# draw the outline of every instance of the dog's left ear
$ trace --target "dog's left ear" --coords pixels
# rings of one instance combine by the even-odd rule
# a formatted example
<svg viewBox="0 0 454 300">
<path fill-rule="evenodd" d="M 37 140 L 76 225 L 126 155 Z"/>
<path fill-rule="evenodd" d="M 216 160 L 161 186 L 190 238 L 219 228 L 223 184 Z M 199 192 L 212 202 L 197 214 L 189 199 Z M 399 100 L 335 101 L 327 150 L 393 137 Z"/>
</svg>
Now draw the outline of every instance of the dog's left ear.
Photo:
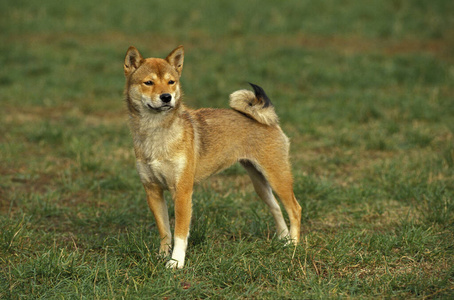
<svg viewBox="0 0 454 300">
<path fill-rule="evenodd" d="M 176 48 L 166 57 L 166 61 L 174 67 L 180 76 L 182 72 L 184 59 L 184 49 L 182 45 L 181 45 Z"/>
</svg>

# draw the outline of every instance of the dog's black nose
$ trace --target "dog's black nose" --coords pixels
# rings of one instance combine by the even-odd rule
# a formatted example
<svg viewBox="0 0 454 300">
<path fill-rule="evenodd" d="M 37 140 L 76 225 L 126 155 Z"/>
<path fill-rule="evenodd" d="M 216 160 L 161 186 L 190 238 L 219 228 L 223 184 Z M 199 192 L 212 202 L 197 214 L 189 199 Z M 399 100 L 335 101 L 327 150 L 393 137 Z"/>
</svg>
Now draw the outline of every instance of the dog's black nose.
<svg viewBox="0 0 454 300">
<path fill-rule="evenodd" d="M 169 103 L 172 99 L 172 96 L 170 94 L 166 93 L 165 94 L 161 94 L 160 97 L 161 101 L 165 103 Z"/>
</svg>

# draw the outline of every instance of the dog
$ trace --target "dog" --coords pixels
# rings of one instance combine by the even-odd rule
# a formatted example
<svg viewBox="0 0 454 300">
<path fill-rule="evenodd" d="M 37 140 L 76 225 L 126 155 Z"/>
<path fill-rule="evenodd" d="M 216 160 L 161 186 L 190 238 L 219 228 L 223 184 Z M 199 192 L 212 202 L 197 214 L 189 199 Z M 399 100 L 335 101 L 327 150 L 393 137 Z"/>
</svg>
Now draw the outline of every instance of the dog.
<svg viewBox="0 0 454 300">
<path fill-rule="evenodd" d="M 144 58 L 135 47 L 131 46 L 127 51 L 124 64 L 124 72 L 126 80 L 125 94 L 136 159 L 136 167 L 145 190 L 148 204 L 155 218 L 161 240 L 159 253 L 172 257 L 165 265 L 169 268 L 180 268 L 184 266 L 192 213 L 192 196 L 194 184 L 238 162 L 245 168 L 259 197 L 268 205 L 275 220 L 279 237 L 297 244 L 300 238 L 301 208 L 293 193 L 293 182 L 289 160 L 289 140 L 280 128 L 278 117 L 270 100 L 261 87 L 251 84 L 254 91 L 240 90 L 230 94 L 230 109 L 220 109 L 204 108 L 194 110 L 187 107 L 182 103 L 182 89 L 180 83 L 184 59 L 184 47 L 180 46 L 174 49 L 165 59 L 157 58 Z M 172 239 L 167 206 L 163 196 L 165 190 L 170 191 L 174 202 L 175 212 L 174 244 L 172 249 Z M 282 202 L 288 214 L 290 222 L 290 232 L 287 226 L 278 203 L 273 194 L 273 190 Z"/>
</svg>

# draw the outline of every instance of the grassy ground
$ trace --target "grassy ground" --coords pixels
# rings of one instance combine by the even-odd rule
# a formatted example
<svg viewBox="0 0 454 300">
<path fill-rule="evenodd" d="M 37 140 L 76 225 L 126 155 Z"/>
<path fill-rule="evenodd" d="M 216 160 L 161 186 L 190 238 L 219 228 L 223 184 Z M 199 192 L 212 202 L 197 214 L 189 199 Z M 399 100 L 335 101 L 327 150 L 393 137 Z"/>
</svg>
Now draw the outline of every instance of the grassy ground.
<svg viewBox="0 0 454 300">
<path fill-rule="evenodd" d="M 1 1 L 0 7 L 0 299 L 68 298 L 153 298 L 157 299 L 226 298 L 294 299 L 333 298 L 454 298 L 454 32 L 454 1 L 386 1 L 380 0 L 358 1 L 221 1 L 112 1 L 108 4 L 85 0 L 73 2 Z M 247 87 L 247 80 L 263 86 L 276 106 L 283 127 L 292 140 L 291 152 L 297 196 L 303 208 L 302 244 L 288 248 L 274 238 L 274 223 L 268 211 L 254 194 L 245 172 L 237 166 L 202 183 L 194 192 L 194 215 L 186 268 L 175 272 L 164 269 L 165 260 L 157 256 L 159 238 L 135 168 L 122 91 L 124 54 L 131 44 L 139 48 L 144 55 L 162 57 L 181 43 L 186 50 L 183 84 L 188 106 L 227 107 L 229 92 Z"/>
</svg>

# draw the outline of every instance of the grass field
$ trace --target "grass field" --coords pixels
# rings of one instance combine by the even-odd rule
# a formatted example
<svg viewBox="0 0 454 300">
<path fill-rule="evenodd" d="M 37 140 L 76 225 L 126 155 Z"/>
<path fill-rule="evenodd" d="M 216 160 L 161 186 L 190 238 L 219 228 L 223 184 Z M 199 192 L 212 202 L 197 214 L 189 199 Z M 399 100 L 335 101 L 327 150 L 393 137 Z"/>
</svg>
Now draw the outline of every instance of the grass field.
<svg viewBox="0 0 454 300">
<path fill-rule="evenodd" d="M 393 298 L 447 299 L 454 297 L 454 23 L 454 1 L 354 0 L 220 1 L 71 1 L 15 1 L 0 1 L 0 299 L 92 298 L 97 299 L 198 299 L 202 298 L 261 299 Z M 186 51 L 182 82 L 188 106 L 228 107 L 228 94 L 246 86 L 249 81 L 263 86 L 274 103 L 283 128 L 292 141 L 291 152 L 297 198 L 303 208 L 302 241 L 297 247 L 287 247 L 274 237 L 274 222 L 265 205 L 256 198 L 245 172 L 237 165 L 197 186 L 194 195 L 194 214 L 185 269 L 176 271 L 166 270 L 165 260 L 157 255 L 159 236 L 136 171 L 123 94 L 123 59 L 128 46 L 135 45 L 144 55 L 162 57 L 182 43 Z M 173 219 L 173 203 L 167 197 Z"/>
</svg>

